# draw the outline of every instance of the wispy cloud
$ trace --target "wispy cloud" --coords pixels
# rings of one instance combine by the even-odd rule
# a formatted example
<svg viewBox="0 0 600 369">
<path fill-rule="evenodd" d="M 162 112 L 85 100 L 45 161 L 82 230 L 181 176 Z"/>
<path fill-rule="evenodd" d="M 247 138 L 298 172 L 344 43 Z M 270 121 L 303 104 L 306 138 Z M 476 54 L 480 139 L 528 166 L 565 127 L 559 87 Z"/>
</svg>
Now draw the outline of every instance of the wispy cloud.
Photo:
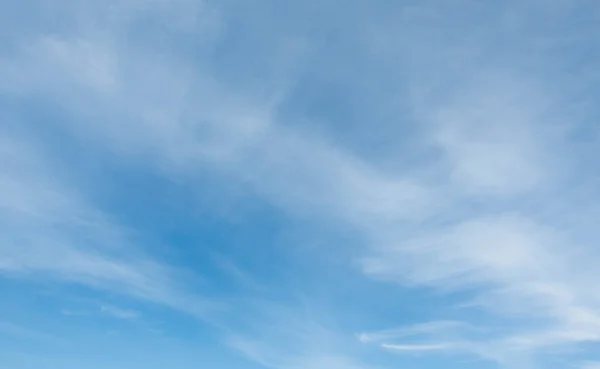
<svg viewBox="0 0 600 369">
<path fill-rule="evenodd" d="M 581 369 L 595 369 L 600 368 L 600 363 L 596 362 L 590 362 L 583 364 L 581 367 Z"/>
<path fill-rule="evenodd" d="M 246 322 L 243 327 L 234 327 L 226 336 L 226 341 L 229 346 L 248 358 L 268 368 L 283 369 L 299 369 L 308 367 L 318 369 L 324 369 L 328 368 L 337 369 L 347 368 L 354 369 L 372 369 L 376 367 L 364 362 L 350 348 L 353 342 L 348 342 L 347 338 L 337 332 L 326 327 L 319 323 L 318 313 L 306 308 L 289 305 L 260 303 L 244 306 L 250 309 L 245 313 L 254 318 Z"/>
<path fill-rule="evenodd" d="M 119 319 L 137 319 L 140 315 L 139 311 L 125 309 L 109 305 L 103 305 L 101 308 L 101 312 L 108 315 L 115 317 Z"/>
<path fill-rule="evenodd" d="M 260 290 L 266 290 L 266 285 L 257 280 L 254 276 L 241 268 L 228 258 L 220 254 L 215 254 L 213 257 L 215 264 L 227 275 L 233 280 L 237 283 L 245 287 L 255 291 Z"/>
<path fill-rule="evenodd" d="M 433 322 L 425 323 L 412 326 L 385 330 L 376 332 L 362 333 L 357 336 L 359 340 L 364 343 L 386 341 L 392 339 L 408 338 L 416 336 L 434 334 L 439 334 L 442 332 L 452 331 L 458 329 L 465 328 L 465 323 L 456 321 L 435 321 Z"/>
<path fill-rule="evenodd" d="M 568 24 L 581 11 L 565 4 L 543 7 L 538 2 L 491 4 L 424 2 L 381 13 L 381 21 L 364 20 L 365 41 L 351 44 L 373 62 L 371 74 L 381 94 L 367 99 L 389 102 L 389 112 L 402 105 L 409 138 L 418 149 L 409 159 L 387 158 L 389 162 L 403 162 L 402 169 L 385 168 L 340 142 L 295 124 L 308 117 L 284 115 L 286 102 L 291 106 L 300 69 L 289 59 L 290 49 L 276 40 L 268 48 L 281 74 L 262 76 L 259 84 L 220 76 L 210 55 L 225 28 L 220 15 L 205 3 L 127 2 L 111 11 L 95 13 L 93 2 L 85 2 L 84 13 L 67 11 L 75 23 L 67 34 L 40 32 L 17 41 L 13 54 L 0 59 L 1 92 L 6 95 L 49 100 L 76 118 L 53 123 L 74 133 L 82 142 L 99 144 L 123 158 L 193 183 L 200 172 L 215 174 L 242 184 L 284 212 L 300 218 L 316 218 L 334 228 L 350 228 L 362 237 L 363 249 L 353 259 L 367 278 L 430 291 L 464 292 L 464 306 L 494 319 L 475 319 L 464 313 L 460 323 L 440 323 L 360 334 L 359 339 L 394 351 L 431 353 L 458 350 L 513 366 L 505 354 L 529 364 L 541 352 L 600 340 L 600 295 L 594 291 L 600 276 L 595 270 L 597 229 L 590 221 L 599 215 L 595 202 L 598 173 L 584 163 L 594 157 L 582 149 L 575 133 L 594 117 L 573 114 L 575 100 L 589 88 L 588 75 L 574 73 L 568 50 L 590 50 L 588 37 L 581 38 Z M 56 180 L 39 156 L 8 135 L 2 159 L 2 245 L 0 249 L 0 270 L 9 275 L 43 275 L 118 292 L 187 310 L 203 303 L 179 291 L 171 270 L 131 244 L 125 231 L 71 188 Z M 267 334 L 262 338 L 231 334 L 229 344 L 263 365 L 276 368 L 360 367 L 333 347 L 315 349 L 312 339 L 324 331 L 307 332 L 280 321 L 290 331 Z M 200 24 L 201 60 L 171 52 L 173 46 L 125 35 L 148 11 L 169 31 L 181 35 Z M 335 58 L 336 72 L 350 71 L 347 84 L 365 99 L 352 60 L 345 55 Z M 255 284 L 239 269 L 223 260 L 220 265 L 234 277 Z M 598 151 L 597 131 L 588 136 L 587 151 Z M 302 338 L 282 347 L 276 345 L 281 336 Z M 487 331 L 484 337 L 470 335 L 473 326 Z M 309 33 L 298 38 L 318 46 Z M 306 62 L 321 65 L 322 59 L 306 57 Z M 344 120 L 335 129 L 347 129 Z M 334 73 L 328 69 L 317 76 Z"/>
<path fill-rule="evenodd" d="M 416 352 L 440 351 L 455 350 L 458 346 L 455 344 L 448 343 L 426 344 L 409 344 L 405 345 L 399 344 L 387 344 L 385 343 L 380 346 L 383 348 L 397 351 Z"/>
<path fill-rule="evenodd" d="M 108 217 L 85 201 L 81 192 L 63 183 L 56 174 L 59 170 L 52 168 L 52 162 L 43 159 L 43 155 L 18 136 L 3 130 L 0 171 L 2 190 L 0 201 L 2 205 L 0 212 L 2 233 L 0 251 L 0 270 L 4 275 L 43 279 L 48 278 L 116 292 L 129 296 L 185 309 L 196 310 L 198 314 L 209 305 L 178 292 L 181 288 L 174 279 L 174 271 L 155 260 L 142 249 L 132 243 L 126 229 L 111 222 Z"/>
<path fill-rule="evenodd" d="M 0 334 L 4 335 L 8 335 L 12 339 L 19 338 L 23 338 L 36 341 L 55 346 L 64 346 L 69 344 L 68 341 L 61 337 L 43 332 L 42 332 L 8 322 L 0 321 Z"/>
</svg>

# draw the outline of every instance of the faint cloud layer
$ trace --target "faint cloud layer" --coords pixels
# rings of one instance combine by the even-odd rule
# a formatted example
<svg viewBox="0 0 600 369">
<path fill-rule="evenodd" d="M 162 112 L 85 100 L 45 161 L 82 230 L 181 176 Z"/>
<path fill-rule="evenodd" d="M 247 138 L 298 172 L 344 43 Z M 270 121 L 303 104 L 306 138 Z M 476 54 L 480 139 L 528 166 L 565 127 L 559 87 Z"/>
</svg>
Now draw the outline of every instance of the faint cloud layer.
<svg viewBox="0 0 600 369">
<path fill-rule="evenodd" d="M 591 289 L 600 279 L 593 266 L 599 259 L 594 249 L 595 227 L 565 214 L 597 214 L 579 195 L 578 186 L 598 181 L 596 172 L 581 175 L 568 169 L 581 161 L 580 142 L 570 137 L 585 123 L 571 118 L 572 105 L 577 85 L 587 84 L 587 75 L 573 73 L 549 82 L 544 76 L 557 74 L 563 62 L 557 50 L 566 46 L 582 50 L 593 46 L 566 25 L 565 13 L 537 2 L 445 5 L 437 1 L 399 7 L 378 23 L 366 18 L 366 45 L 356 40 L 356 47 L 371 58 L 381 80 L 403 87 L 393 92 L 382 88 L 380 100 L 395 101 L 388 94 L 398 94 L 413 121 L 400 123 L 416 131 L 413 144 L 423 149 L 427 158 L 406 171 L 385 170 L 334 140 L 291 124 L 294 117 L 281 117 L 281 106 L 292 93 L 298 68 L 255 84 L 219 78 L 211 55 L 235 25 L 222 21 L 227 16 L 211 10 L 211 19 L 186 16 L 198 11 L 194 3 L 180 2 L 125 3 L 132 6 L 91 17 L 95 21 L 75 28 L 66 35 L 39 34 L 19 41 L 13 53 L 0 59 L 3 95 L 49 100 L 75 117 L 61 124 L 85 142 L 100 143 L 124 159 L 149 165 L 161 174 L 182 176 L 192 183 L 199 172 L 215 173 L 240 183 L 290 215 L 316 217 L 332 225 L 355 228 L 368 242 L 356 259 L 366 277 L 431 290 L 466 292 L 465 305 L 494 319 L 493 323 L 465 317 L 463 322 L 440 322 L 358 335 L 360 340 L 395 352 L 460 352 L 516 368 L 536 367 L 540 354 L 600 340 L 600 296 Z M 37 155 L 7 134 L 2 163 L 3 244 L 0 248 L 0 270 L 11 275 L 46 273 L 60 279 L 115 291 L 189 311 L 203 304 L 178 284 L 171 269 L 149 257 L 127 239 L 125 232 L 69 189 L 57 184 Z M 316 347 L 310 342 L 324 332 L 319 328 L 309 332 L 294 328 L 251 339 L 253 332 L 229 335 L 229 345 L 264 366 L 276 368 L 363 368 L 348 350 L 328 346 Z M 199 24 L 215 24 L 197 56 L 158 49 L 125 36 L 144 13 L 139 7 L 153 12 L 151 18 L 165 22 L 166 33 L 182 35 Z M 574 41 L 543 36 L 546 23 L 558 23 Z M 353 62 L 340 55 L 336 65 L 351 68 Z M 127 319 L 128 311 L 106 310 L 110 314 Z M 297 337 L 299 342 L 277 342 L 280 336 Z M 287 52 L 281 44 L 273 43 L 274 54 Z M 307 44 L 316 43 L 311 34 L 300 34 Z M 294 324 L 287 321 L 263 319 L 272 324 Z M 596 135 L 591 136 L 593 150 L 598 150 Z M 330 129 L 345 129 L 342 121 Z M 118 14 L 120 27 L 111 27 Z M 583 226 L 587 238 L 577 237 Z M 345 341 L 332 334 L 331 342 Z M 343 31 L 353 27 L 341 21 Z M 377 130 L 377 121 L 365 122 Z"/>
</svg>

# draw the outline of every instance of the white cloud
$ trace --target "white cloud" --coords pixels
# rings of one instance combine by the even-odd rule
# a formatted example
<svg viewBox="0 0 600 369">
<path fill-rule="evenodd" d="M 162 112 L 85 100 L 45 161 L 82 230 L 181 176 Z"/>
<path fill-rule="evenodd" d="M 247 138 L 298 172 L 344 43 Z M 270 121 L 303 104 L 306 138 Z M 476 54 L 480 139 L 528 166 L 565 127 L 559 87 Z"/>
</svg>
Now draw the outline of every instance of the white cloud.
<svg viewBox="0 0 600 369">
<path fill-rule="evenodd" d="M 477 56 L 493 51 L 487 46 L 495 40 L 486 31 L 463 43 L 445 35 L 442 22 L 436 22 L 434 33 L 413 40 L 416 31 L 386 30 L 390 40 L 402 32 L 400 52 L 411 79 L 403 81 L 410 92 L 416 121 L 424 123 L 426 139 L 419 143 L 439 150 L 440 156 L 425 165 L 436 181 L 410 173 L 394 174 L 381 171 L 363 159 L 329 141 L 277 122 L 277 103 L 285 90 L 269 94 L 216 80 L 205 66 L 159 55 L 142 47 L 132 50 L 117 35 L 83 31 L 76 36 L 39 36 L 21 46 L 16 54 L 1 61 L 2 93 L 41 96 L 56 102 L 78 118 L 67 124 L 85 139 L 97 139 L 129 159 L 142 157 L 164 172 L 182 174 L 191 180 L 201 170 L 214 170 L 243 183 L 289 213 L 314 216 L 359 230 L 371 243 L 361 264 L 366 275 L 411 286 L 474 291 L 473 303 L 513 324 L 507 335 L 494 336 L 477 347 L 478 354 L 499 360 L 499 352 L 528 351 L 600 339 L 600 296 L 589 289 L 600 280 L 596 270 L 582 270 L 596 261 L 592 238 L 580 245 L 571 240 L 572 232 L 558 227 L 563 215 L 545 204 L 561 202 L 561 212 L 579 213 L 562 200 L 564 176 L 563 163 L 571 145 L 556 139 L 554 116 L 564 113 L 542 83 L 515 61 L 509 69 L 500 67 L 501 61 L 481 62 Z M 8 273 L 46 272 L 64 279 L 130 293 L 151 300 L 166 302 L 174 298 L 168 270 L 147 259 L 137 260 L 112 249 L 108 251 L 94 243 L 122 233 L 84 202 L 37 172 L 37 166 L 29 172 L 20 172 L 28 155 L 8 153 L 6 159 L 20 158 L 18 163 L 3 169 L 7 223 L 0 268 Z M 293 369 L 295 364 L 342 366 L 343 360 L 317 353 L 308 357 L 292 354 L 297 360 L 291 364 L 285 355 L 269 347 L 270 336 L 263 341 L 236 339 L 232 345 L 264 365 Z M 384 347 L 404 351 L 437 351 L 455 346 L 442 340 L 438 343 L 384 343 Z M 73 219 L 92 229 L 92 248 L 81 249 L 82 238 L 73 229 Z M 404 13 L 431 20 L 440 14 L 425 4 Z M 402 335 L 401 331 L 361 335 L 363 342 L 377 341 Z M 57 232 L 48 219 L 66 219 L 67 232 Z M 513 326 L 523 317 L 536 322 L 520 329 Z M 115 238 L 116 245 L 128 244 L 120 235 Z M 408 29 L 420 30 L 415 19 Z M 267 86 L 280 86 L 276 81 L 266 81 Z M 176 17 L 184 16 L 186 11 L 175 10 Z"/>
<path fill-rule="evenodd" d="M 366 343 L 377 344 L 384 349 L 399 353 L 426 354 L 475 354 L 479 356 L 485 356 L 485 350 L 492 346 L 487 336 L 476 327 L 463 322 L 455 321 L 432 321 L 426 323 L 375 332 L 361 333 L 358 337 L 361 342 Z"/>
<path fill-rule="evenodd" d="M 223 255 L 218 253 L 213 255 L 212 259 L 217 266 L 229 277 L 234 281 L 239 284 L 253 290 L 258 291 L 263 291 L 267 288 L 264 284 L 259 281 L 252 275 L 237 265 L 231 260 Z"/>
<path fill-rule="evenodd" d="M 364 343 L 375 342 L 379 342 L 391 339 L 405 338 L 427 334 L 438 333 L 449 330 L 451 331 L 456 329 L 466 327 L 465 323 L 457 321 L 431 321 L 433 322 L 424 323 L 411 326 L 385 330 L 376 332 L 362 333 L 357 336 L 359 340 Z"/>
<path fill-rule="evenodd" d="M 512 73 L 503 73 L 498 76 L 486 76 L 491 73 L 473 81 L 467 80 L 460 90 L 434 108 L 430 118 L 434 127 L 433 139 L 444 150 L 451 177 L 458 187 L 471 193 L 485 195 L 516 194 L 539 187 L 549 174 L 547 166 L 557 164 L 552 162 L 550 153 L 545 150 L 548 138 L 544 136 L 554 122 L 544 120 L 544 108 L 539 100 L 541 94 L 529 86 L 526 79 Z"/>
<path fill-rule="evenodd" d="M 138 311 L 126 309 L 121 308 L 110 305 L 103 305 L 101 308 L 101 312 L 108 315 L 115 317 L 119 319 L 135 319 L 141 315 Z"/>
<path fill-rule="evenodd" d="M 78 119 L 70 124 L 85 136 L 99 137 L 120 152 L 149 158 L 167 172 L 195 173 L 199 169 L 216 169 L 252 186 L 257 191 L 282 207 L 292 211 L 324 213 L 353 222 L 388 222 L 403 218 L 420 217 L 431 194 L 417 183 L 402 177 L 378 173 L 359 158 L 316 136 L 283 127 L 273 120 L 273 101 L 280 92 L 259 100 L 232 91 L 231 87 L 218 83 L 202 70 L 193 71 L 180 63 L 151 55 L 133 53 L 101 43 L 78 39 L 44 39 L 34 42 L 35 53 L 22 53 L 10 63 L 12 75 L 21 76 L 29 81 L 16 83 L 18 89 L 29 84 L 28 93 L 42 93 L 78 115 Z M 90 67 L 81 53 L 104 56 L 93 58 L 98 67 Z M 37 70 L 44 70 L 44 76 L 61 79 L 49 81 L 36 77 Z M 97 74 L 94 69 L 105 71 Z"/>
<path fill-rule="evenodd" d="M 259 303 L 258 305 L 246 305 L 245 313 L 252 317 L 244 328 L 237 327 L 234 332 L 227 335 L 226 340 L 227 344 L 244 356 L 268 368 L 283 369 L 300 369 L 304 368 L 327 369 L 374 369 L 375 367 L 362 361 L 351 348 L 353 344 L 340 334 L 325 327 L 318 322 L 319 313 L 305 306 L 287 306 L 276 304 Z"/>
<path fill-rule="evenodd" d="M 600 362 L 589 362 L 584 364 L 579 368 L 584 369 L 596 369 L 600 368 Z"/>
<path fill-rule="evenodd" d="M 448 343 L 426 344 L 409 344 L 405 345 L 401 344 L 387 344 L 383 343 L 380 347 L 387 349 L 398 351 L 416 352 L 439 351 L 454 350 L 458 346 L 455 344 Z"/>
<path fill-rule="evenodd" d="M 425 285 L 450 288 L 481 287 L 492 293 L 499 291 L 502 298 L 515 298 L 520 304 L 518 313 L 526 312 L 541 298 L 553 299 L 549 292 L 543 290 L 543 286 L 554 288 L 560 288 L 570 276 L 565 275 L 564 264 L 568 256 L 561 248 L 560 234 L 555 235 L 553 230 L 537 225 L 529 219 L 519 216 L 487 217 L 456 223 L 446 227 L 438 227 L 428 234 L 380 247 L 380 256 L 375 256 L 364 261 L 364 270 L 368 274 L 415 285 Z M 506 306 L 509 310 L 516 309 L 518 305 Z M 535 301 L 530 300 L 533 296 Z"/>
<path fill-rule="evenodd" d="M 200 313 L 211 304 L 185 295 L 174 279 L 174 270 L 157 262 L 130 241 L 126 230 L 111 222 L 107 217 L 84 200 L 80 191 L 66 185 L 57 177 L 58 168 L 52 168 L 52 162 L 43 158 L 44 154 L 35 149 L 27 142 L 6 130 L 2 130 L 3 145 L 0 154 L 0 183 L 2 190 L 0 197 L 0 239 L 0 273 L 13 277 L 22 276 L 30 278 L 49 278 L 117 292 L 134 297 Z"/>
</svg>

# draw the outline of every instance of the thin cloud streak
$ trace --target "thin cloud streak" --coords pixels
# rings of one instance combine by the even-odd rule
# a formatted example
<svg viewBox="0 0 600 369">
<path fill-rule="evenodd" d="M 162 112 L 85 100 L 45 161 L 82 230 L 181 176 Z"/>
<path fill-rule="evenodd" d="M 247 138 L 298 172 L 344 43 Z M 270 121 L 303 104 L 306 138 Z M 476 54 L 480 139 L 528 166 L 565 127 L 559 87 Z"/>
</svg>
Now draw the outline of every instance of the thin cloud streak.
<svg viewBox="0 0 600 369">
<path fill-rule="evenodd" d="M 381 348 L 397 351 L 416 352 L 439 351 L 454 350 L 458 346 L 455 344 L 446 343 L 442 344 L 409 344 L 405 345 L 399 344 L 381 344 Z"/>
</svg>

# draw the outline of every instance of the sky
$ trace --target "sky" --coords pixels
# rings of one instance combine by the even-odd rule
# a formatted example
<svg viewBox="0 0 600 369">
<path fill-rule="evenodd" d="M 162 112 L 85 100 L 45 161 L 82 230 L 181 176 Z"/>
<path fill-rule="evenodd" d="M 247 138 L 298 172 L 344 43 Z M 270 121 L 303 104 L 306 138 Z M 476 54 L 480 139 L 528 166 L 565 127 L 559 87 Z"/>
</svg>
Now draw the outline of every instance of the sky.
<svg viewBox="0 0 600 369">
<path fill-rule="evenodd" d="M 600 167 L 597 163 L 600 151 L 600 3 L 593 0 L 397 0 L 246 1 L 236 0 L 0 0 L 0 367 L 15 369 L 149 369 L 168 368 L 281 369 L 596 369 L 600 368 Z"/>
</svg>

